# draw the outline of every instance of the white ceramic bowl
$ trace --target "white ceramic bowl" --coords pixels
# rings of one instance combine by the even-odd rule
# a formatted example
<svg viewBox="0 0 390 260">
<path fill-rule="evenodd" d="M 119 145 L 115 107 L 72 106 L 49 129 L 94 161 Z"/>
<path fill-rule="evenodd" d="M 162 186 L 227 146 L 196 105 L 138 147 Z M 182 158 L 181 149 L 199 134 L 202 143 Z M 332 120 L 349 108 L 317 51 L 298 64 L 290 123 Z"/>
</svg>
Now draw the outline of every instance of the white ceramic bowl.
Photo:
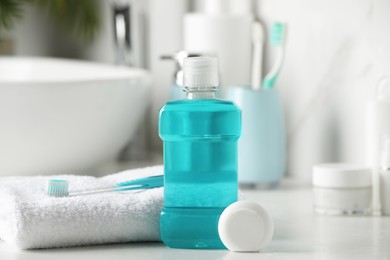
<svg viewBox="0 0 390 260">
<path fill-rule="evenodd" d="M 133 135 L 140 120 L 144 114 L 149 101 L 150 76 L 147 71 L 88 62 L 48 58 L 0 57 L 0 175 L 17 175 L 83 173 L 101 164 L 114 159 L 120 151 L 130 140 Z"/>
</svg>

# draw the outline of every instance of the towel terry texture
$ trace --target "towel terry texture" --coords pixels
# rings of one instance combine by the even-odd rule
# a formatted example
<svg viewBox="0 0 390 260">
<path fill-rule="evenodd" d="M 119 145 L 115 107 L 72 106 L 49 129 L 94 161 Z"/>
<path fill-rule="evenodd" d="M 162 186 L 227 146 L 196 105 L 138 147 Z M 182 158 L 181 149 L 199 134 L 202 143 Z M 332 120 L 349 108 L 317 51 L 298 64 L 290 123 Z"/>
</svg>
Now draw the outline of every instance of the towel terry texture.
<svg viewBox="0 0 390 260">
<path fill-rule="evenodd" d="M 62 198 L 53 198 L 46 195 L 46 187 L 48 179 L 62 179 L 69 180 L 70 186 L 70 191 L 108 187 L 114 185 L 118 182 L 162 174 L 163 170 L 162 166 L 155 166 L 146 168 L 126 171 L 99 178 L 88 176 L 76 176 L 72 175 L 52 176 L 17 177 L 6 177 L 0 178 L 0 239 L 12 244 L 19 248 L 24 249 L 63 247 L 110 243 L 119 243 L 137 241 L 159 241 L 159 215 L 163 205 L 163 188 L 135 191 L 110 192 Z"/>
</svg>

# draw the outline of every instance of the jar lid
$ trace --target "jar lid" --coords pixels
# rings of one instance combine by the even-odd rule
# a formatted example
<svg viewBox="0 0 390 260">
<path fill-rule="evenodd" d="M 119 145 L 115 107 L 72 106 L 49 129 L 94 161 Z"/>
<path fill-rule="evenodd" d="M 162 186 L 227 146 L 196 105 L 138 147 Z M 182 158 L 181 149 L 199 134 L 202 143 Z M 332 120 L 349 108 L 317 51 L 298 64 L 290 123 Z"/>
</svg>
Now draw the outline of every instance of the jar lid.
<svg viewBox="0 0 390 260">
<path fill-rule="evenodd" d="M 313 177 L 312 182 L 313 186 L 325 187 L 332 188 L 350 188 L 367 187 L 371 186 L 371 170 L 370 168 L 359 165 L 343 163 L 330 163 L 328 164 L 318 164 L 313 167 Z"/>
<path fill-rule="evenodd" d="M 220 217 L 218 225 L 218 230 L 220 238 L 223 243 L 229 250 L 239 252 L 254 252 L 259 251 L 267 245 L 272 239 L 274 228 L 273 222 L 271 217 L 265 209 L 256 202 L 246 201 L 238 201 L 227 207 L 223 212 Z"/>
</svg>

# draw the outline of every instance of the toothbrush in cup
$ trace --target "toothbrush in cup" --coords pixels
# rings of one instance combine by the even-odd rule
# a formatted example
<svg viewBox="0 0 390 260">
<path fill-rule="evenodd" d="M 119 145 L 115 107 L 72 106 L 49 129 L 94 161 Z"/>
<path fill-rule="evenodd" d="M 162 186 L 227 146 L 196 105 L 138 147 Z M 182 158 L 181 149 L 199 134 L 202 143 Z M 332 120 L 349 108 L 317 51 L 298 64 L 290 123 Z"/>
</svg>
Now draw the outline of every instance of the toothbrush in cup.
<svg viewBox="0 0 390 260">
<path fill-rule="evenodd" d="M 278 22 L 275 22 L 271 30 L 270 39 L 270 45 L 277 49 L 277 54 L 276 61 L 271 70 L 264 78 L 262 86 L 264 90 L 274 89 L 276 81 L 279 75 L 283 62 L 285 54 L 285 49 L 284 44 L 286 36 L 286 25 L 282 23 Z"/>
<path fill-rule="evenodd" d="M 253 90 L 259 90 L 261 86 L 262 70 L 263 70 L 262 66 L 263 62 L 263 52 L 265 35 L 264 29 L 262 25 L 259 20 L 255 20 L 253 23 L 252 28 L 252 40 L 253 48 L 252 67 L 251 78 L 251 86 Z"/>
<path fill-rule="evenodd" d="M 47 195 L 51 197 L 65 197 L 85 195 L 98 193 L 119 191 L 140 190 L 150 189 L 162 187 L 164 186 L 164 179 L 163 175 L 154 176 L 127 181 L 117 183 L 115 186 L 105 188 L 86 190 L 73 191 L 69 191 L 69 181 L 65 180 L 49 180 L 47 187 Z"/>
</svg>

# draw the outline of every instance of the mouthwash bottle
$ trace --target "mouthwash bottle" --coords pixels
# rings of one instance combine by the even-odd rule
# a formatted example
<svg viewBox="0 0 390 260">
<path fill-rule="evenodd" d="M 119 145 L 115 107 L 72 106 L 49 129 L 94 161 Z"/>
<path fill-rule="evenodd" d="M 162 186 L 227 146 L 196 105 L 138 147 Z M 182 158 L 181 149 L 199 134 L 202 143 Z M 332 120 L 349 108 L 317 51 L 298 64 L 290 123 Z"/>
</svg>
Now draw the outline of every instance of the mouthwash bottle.
<svg viewBox="0 0 390 260">
<path fill-rule="evenodd" d="M 215 98 L 218 82 L 217 58 L 208 57 L 187 58 L 184 62 L 184 83 L 186 92 L 186 99 L 168 102 L 160 111 L 159 134 L 163 141 L 164 159 L 164 206 L 160 218 L 160 231 L 162 241 L 169 247 L 175 248 L 210 249 L 225 248 L 218 235 L 218 223 L 220 215 L 226 207 L 237 201 L 238 193 L 237 168 L 237 142 L 241 132 L 240 111 L 233 103 Z"/>
</svg>

